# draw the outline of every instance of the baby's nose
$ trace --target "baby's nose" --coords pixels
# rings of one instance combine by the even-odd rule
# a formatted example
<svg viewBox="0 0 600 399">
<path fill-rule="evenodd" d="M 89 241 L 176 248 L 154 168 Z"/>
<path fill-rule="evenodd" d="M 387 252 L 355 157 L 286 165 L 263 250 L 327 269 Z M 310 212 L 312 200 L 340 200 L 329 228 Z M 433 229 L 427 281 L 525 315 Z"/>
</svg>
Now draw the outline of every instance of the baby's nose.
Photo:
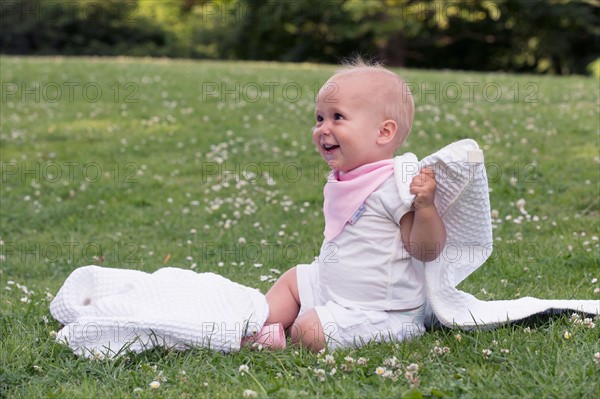
<svg viewBox="0 0 600 399">
<path fill-rule="evenodd" d="M 329 123 L 326 121 L 325 121 L 320 125 L 322 126 L 317 127 L 316 130 L 319 134 L 324 135 L 330 135 L 331 133 L 331 131 Z"/>
</svg>

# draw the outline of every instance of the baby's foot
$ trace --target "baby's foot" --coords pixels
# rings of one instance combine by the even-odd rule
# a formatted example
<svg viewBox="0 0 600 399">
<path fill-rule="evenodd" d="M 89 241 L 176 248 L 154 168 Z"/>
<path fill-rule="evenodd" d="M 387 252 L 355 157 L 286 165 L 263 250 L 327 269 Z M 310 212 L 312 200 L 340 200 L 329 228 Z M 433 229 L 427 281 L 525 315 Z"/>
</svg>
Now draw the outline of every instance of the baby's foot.
<svg viewBox="0 0 600 399">
<path fill-rule="evenodd" d="M 262 329 L 255 334 L 242 339 L 241 346 L 251 345 L 254 348 L 260 348 L 258 349 L 267 348 L 282 349 L 286 347 L 286 342 L 284 329 L 281 323 L 276 323 L 274 324 L 264 325 Z"/>
</svg>

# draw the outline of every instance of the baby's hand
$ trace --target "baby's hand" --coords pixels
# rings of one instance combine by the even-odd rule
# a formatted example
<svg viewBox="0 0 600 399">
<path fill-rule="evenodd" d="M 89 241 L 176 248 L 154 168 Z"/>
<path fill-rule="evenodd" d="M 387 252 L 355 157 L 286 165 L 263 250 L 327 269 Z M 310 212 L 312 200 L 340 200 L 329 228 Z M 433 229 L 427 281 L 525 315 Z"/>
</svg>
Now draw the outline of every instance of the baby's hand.
<svg viewBox="0 0 600 399">
<path fill-rule="evenodd" d="M 423 209 L 434 205 L 434 200 L 436 188 L 436 183 L 434 171 L 430 168 L 423 168 L 412 180 L 410 186 L 410 193 L 416 195 L 413 204 L 415 210 Z"/>
</svg>

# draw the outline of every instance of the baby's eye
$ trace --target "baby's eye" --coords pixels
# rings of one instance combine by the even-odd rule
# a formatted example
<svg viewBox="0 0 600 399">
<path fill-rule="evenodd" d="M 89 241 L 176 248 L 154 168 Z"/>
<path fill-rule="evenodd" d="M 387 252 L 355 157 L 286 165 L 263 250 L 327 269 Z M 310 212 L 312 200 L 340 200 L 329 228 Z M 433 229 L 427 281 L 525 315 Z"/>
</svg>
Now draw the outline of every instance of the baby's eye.
<svg viewBox="0 0 600 399">
<path fill-rule="evenodd" d="M 337 120 L 339 120 L 344 119 L 343 115 L 342 115 L 339 113 L 335 113 L 334 115 L 334 119 Z"/>
<path fill-rule="evenodd" d="M 322 122 L 323 121 L 323 117 L 321 115 L 317 115 L 316 117 L 316 121 L 318 122 Z"/>
</svg>

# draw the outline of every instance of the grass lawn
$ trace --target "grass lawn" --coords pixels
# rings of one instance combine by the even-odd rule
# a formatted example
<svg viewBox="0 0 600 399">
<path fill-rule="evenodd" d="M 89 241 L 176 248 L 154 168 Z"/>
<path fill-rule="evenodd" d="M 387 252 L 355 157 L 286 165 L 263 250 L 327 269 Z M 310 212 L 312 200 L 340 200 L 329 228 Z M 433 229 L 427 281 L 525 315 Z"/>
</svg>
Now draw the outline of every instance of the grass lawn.
<svg viewBox="0 0 600 399">
<path fill-rule="evenodd" d="M 244 350 L 226 355 L 202 349 L 180 352 L 157 350 L 112 360 L 86 360 L 75 357 L 68 348 L 55 343 L 52 334 L 59 328 L 48 312 L 48 303 L 72 270 L 88 263 L 152 272 L 166 265 L 216 273 L 266 292 L 277 276 L 295 264 L 311 262 L 322 242 L 322 189 L 328 169 L 311 144 L 315 92 L 335 68 L 327 65 L 224 62 L 202 62 L 132 59 L 27 58 L 1 57 L 1 92 L 0 285 L 1 397 L 123 397 L 222 398 L 252 396 L 250 389 L 260 397 L 495 397 L 600 397 L 600 365 L 593 355 L 600 351 L 600 327 L 573 322 L 567 314 L 527 325 L 512 325 L 490 331 L 433 330 L 413 341 L 394 344 L 375 344 L 318 355 L 294 347 L 278 352 Z M 474 138 L 485 151 L 494 220 L 494 252 L 489 262 L 459 286 L 486 301 L 522 297 L 600 299 L 599 237 L 599 163 L 598 80 L 582 77 L 557 77 L 437 71 L 401 70 L 416 96 L 417 114 L 413 131 L 404 149 L 422 157 L 459 138 Z M 404 372 L 410 363 L 418 364 L 419 385 L 411 389 Z M 148 386 L 154 379 L 162 383 L 156 390 Z M 391 372 L 379 375 L 376 368 L 384 367 Z M 250 371 L 242 375 L 239 366 L 247 365 Z"/>
</svg>

